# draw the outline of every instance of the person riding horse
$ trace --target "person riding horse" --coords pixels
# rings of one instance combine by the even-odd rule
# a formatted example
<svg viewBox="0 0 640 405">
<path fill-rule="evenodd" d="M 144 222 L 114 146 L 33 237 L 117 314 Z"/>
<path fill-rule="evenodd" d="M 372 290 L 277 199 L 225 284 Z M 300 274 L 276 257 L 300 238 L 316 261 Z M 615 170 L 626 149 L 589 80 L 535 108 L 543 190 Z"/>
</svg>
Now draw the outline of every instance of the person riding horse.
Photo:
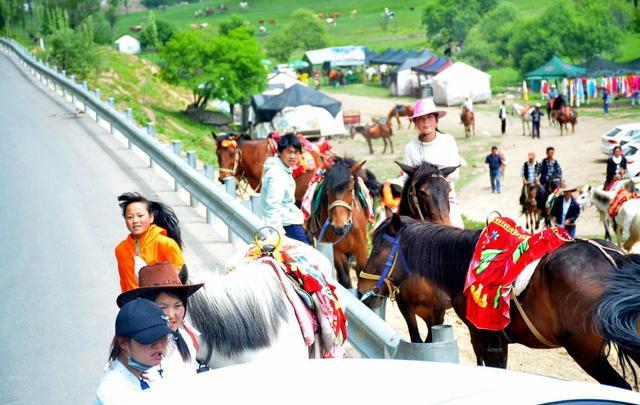
<svg viewBox="0 0 640 405">
<path fill-rule="evenodd" d="M 541 214 L 545 219 L 545 225 L 550 226 L 550 221 L 546 207 L 546 202 L 548 198 L 562 183 L 563 173 L 562 175 L 562 170 L 558 162 L 554 157 L 555 149 L 549 146 L 546 150 L 546 158 L 541 162 L 540 169 L 540 185 L 542 186 L 543 192 L 539 194 L 538 204 L 541 210 Z"/>
<path fill-rule="evenodd" d="M 538 189 L 536 196 L 542 193 L 542 189 L 540 181 L 541 164 L 535 160 L 535 152 L 528 152 L 528 160 L 524 162 L 521 172 L 522 184 L 523 184 L 520 197 L 520 203 L 523 207 L 523 212 L 528 195 L 529 188 L 532 186 Z"/>
</svg>

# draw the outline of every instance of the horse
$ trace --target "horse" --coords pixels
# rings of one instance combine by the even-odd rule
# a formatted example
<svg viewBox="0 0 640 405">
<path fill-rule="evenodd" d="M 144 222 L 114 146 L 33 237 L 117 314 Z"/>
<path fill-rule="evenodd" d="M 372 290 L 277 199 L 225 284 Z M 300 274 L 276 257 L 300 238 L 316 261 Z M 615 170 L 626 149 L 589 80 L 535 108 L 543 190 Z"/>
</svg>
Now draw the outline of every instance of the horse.
<svg viewBox="0 0 640 405">
<path fill-rule="evenodd" d="M 551 111 L 551 116 L 554 120 L 558 122 L 560 129 L 561 135 L 563 135 L 563 126 L 568 135 L 568 128 L 567 124 L 571 122 L 572 128 L 572 133 L 576 132 L 575 131 L 575 125 L 577 122 L 577 111 L 569 107 L 563 107 L 563 109 Z"/>
<path fill-rule="evenodd" d="M 613 228 L 618 246 L 629 252 L 634 252 L 635 246 L 640 240 L 640 199 L 630 199 L 623 203 L 618 210 L 617 214 L 612 218 Z M 611 235 L 610 230 L 611 226 L 609 212 L 609 207 L 618 191 L 624 187 L 630 192 L 635 191 L 635 184 L 633 180 L 621 180 L 614 183 L 609 191 L 604 191 L 601 186 L 593 191 L 591 198 L 598 211 L 601 220 L 605 229 L 605 238 L 611 241 Z"/>
<path fill-rule="evenodd" d="M 228 134 L 218 135 L 212 132 L 212 135 L 216 143 L 216 152 L 219 168 L 219 181 L 223 182 L 225 177 L 235 177 L 239 180 L 245 179 L 251 188 L 256 192 L 260 192 L 261 186 L 261 181 L 264 163 L 270 154 L 269 149 L 269 139 L 254 140 L 250 140 L 240 135 L 236 135 Z M 312 169 L 295 178 L 296 188 L 295 195 L 296 201 L 301 201 L 314 172 Z M 314 161 L 315 167 L 319 168 L 322 164 L 321 155 L 312 151 L 311 154 Z"/>
<path fill-rule="evenodd" d="M 478 330 L 466 317 L 466 296 L 463 292 L 470 263 L 481 231 L 463 230 L 439 224 L 417 221 L 411 218 L 394 215 L 375 231 L 373 243 L 373 250 L 369 260 L 380 266 L 387 260 L 394 245 L 387 240 L 398 240 L 397 252 L 404 255 L 407 265 L 418 274 L 428 279 L 451 296 L 454 311 L 467 324 L 478 365 L 506 368 L 508 357 L 508 343 L 519 343 L 532 348 L 564 347 L 581 368 L 600 383 L 630 389 L 624 376 L 630 368 L 635 376 L 632 361 L 640 365 L 640 295 L 636 293 L 640 287 L 640 255 L 625 255 L 606 241 L 575 240 L 564 244 L 541 259 L 527 287 L 517 298 L 516 305 L 511 306 L 509 323 L 503 331 Z M 611 345 L 615 347 L 623 372 L 623 377 L 608 363 L 607 358 Z"/>
<path fill-rule="evenodd" d="M 532 117 L 531 113 L 535 110 L 528 105 L 522 106 L 518 104 L 514 103 L 512 106 L 512 114 L 517 114 L 521 120 L 523 129 L 523 136 L 527 135 L 526 134 L 526 130 L 527 128 L 530 136 L 531 134 L 531 127 Z"/>
<path fill-rule="evenodd" d="M 401 127 L 400 117 L 408 117 L 409 123 L 407 128 L 410 129 L 412 122 L 413 122 L 411 118 L 414 112 L 413 106 L 405 104 L 400 104 L 393 107 L 388 114 L 387 119 L 387 124 L 391 129 L 391 124 L 394 117 L 397 121 L 399 130 Z"/>
<path fill-rule="evenodd" d="M 546 108 L 548 120 L 550 126 L 555 126 L 556 121 L 555 120 L 551 113 L 553 110 L 553 106 L 555 102 L 556 98 L 550 98 L 546 104 Z"/>
<path fill-rule="evenodd" d="M 335 156 L 332 165 L 328 167 L 322 184 L 318 186 L 313 197 L 313 205 L 319 207 L 317 211 L 313 212 L 307 222 L 307 230 L 316 237 L 318 242 L 331 242 L 333 246 L 334 262 L 339 283 L 346 288 L 351 288 L 351 281 L 349 273 L 349 257 L 354 256 L 356 273 L 359 274 L 366 264 L 368 252 L 367 235 L 368 216 L 361 198 L 364 192 L 361 187 L 361 183 L 358 178 L 364 179 L 365 174 L 361 170 L 365 162 L 358 163 L 350 159 Z"/>
<path fill-rule="evenodd" d="M 200 277 L 206 285 L 188 299 L 188 315 L 190 323 L 201 332 L 197 357 L 199 362 L 211 368 L 218 368 L 240 363 L 257 361 L 272 362 L 306 359 L 310 356 L 294 311 L 285 294 L 272 266 L 258 262 L 240 264 L 231 271 L 220 273 L 207 272 Z"/>
<path fill-rule="evenodd" d="M 384 142 L 384 148 L 382 154 L 386 153 L 387 147 L 387 140 L 390 146 L 390 153 L 394 154 L 392 139 L 393 132 L 391 126 L 388 124 L 368 124 L 364 126 L 358 125 L 351 126 L 350 131 L 351 140 L 353 139 L 356 133 L 361 133 L 366 140 L 370 150 L 370 154 L 374 153 L 371 140 L 374 139 L 382 138 Z"/>
<path fill-rule="evenodd" d="M 563 180 L 558 176 L 551 176 L 548 180 L 544 187 L 536 192 L 536 203 L 539 210 L 538 220 L 544 220 L 544 224 L 547 228 L 551 226 L 551 220 L 550 211 L 554 200 L 559 193 L 559 189 Z"/>
<path fill-rule="evenodd" d="M 411 341 L 415 343 L 422 343 L 416 319 L 416 314 L 425 322 L 428 331 L 425 342 L 432 342 L 431 326 L 443 324 L 445 312 L 451 305 L 449 297 L 441 290 L 424 278 L 412 272 L 405 263 L 404 256 L 400 255 L 400 262 L 395 255 L 392 262 L 386 261 L 384 267 L 375 266 L 368 260 L 364 270 L 359 274 L 358 291 L 373 292 L 364 294 L 368 297 L 361 297 L 364 303 L 372 309 L 382 304 L 381 297 L 389 296 L 391 300 L 395 300 L 408 328 Z M 400 215 L 408 215 L 414 218 L 450 225 L 448 196 L 451 187 L 445 178 L 458 168 L 452 167 L 440 169 L 436 166 L 426 163 L 413 167 L 396 162 L 409 177 L 402 192 L 399 208 Z"/>
<path fill-rule="evenodd" d="M 465 133 L 465 137 L 469 137 L 472 133 L 475 137 L 475 118 L 473 112 L 469 110 L 464 106 L 460 116 L 461 120 L 464 126 Z"/>
<path fill-rule="evenodd" d="M 529 231 L 538 230 L 539 226 L 540 218 L 540 210 L 537 203 L 537 195 L 539 191 L 538 187 L 532 184 L 530 185 L 523 185 L 523 191 L 522 193 L 524 197 L 522 200 L 523 212 L 524 210 L 526 227 Z"/>
</svg>

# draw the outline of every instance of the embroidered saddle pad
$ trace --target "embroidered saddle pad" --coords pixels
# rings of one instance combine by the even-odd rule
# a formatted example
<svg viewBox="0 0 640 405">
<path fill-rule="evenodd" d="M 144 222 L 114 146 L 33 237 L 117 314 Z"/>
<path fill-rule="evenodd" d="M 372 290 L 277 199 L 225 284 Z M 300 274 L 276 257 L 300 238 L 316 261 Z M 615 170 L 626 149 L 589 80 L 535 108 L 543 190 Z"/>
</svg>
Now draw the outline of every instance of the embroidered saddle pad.
<svg viewBox="0 0 640 405">
<path fill-rule="evenodd" d="M 482 232 L 475 248 L 472 260 L 469 267 L 465 284 L 464 293 L 467 299 L 467 308 L 466 313 L 467 319 L 480 329 L 500 330 L 506 327 L 510 321 L 510 294 L 516 280 L 528 264 L 532 263 L 572 239 L 564 229 L 555 227 L 546 229 L 538 233 L 532 234 L 525 231 L 509 218 L 499 217 L 493 220 Z"/>
</svg>

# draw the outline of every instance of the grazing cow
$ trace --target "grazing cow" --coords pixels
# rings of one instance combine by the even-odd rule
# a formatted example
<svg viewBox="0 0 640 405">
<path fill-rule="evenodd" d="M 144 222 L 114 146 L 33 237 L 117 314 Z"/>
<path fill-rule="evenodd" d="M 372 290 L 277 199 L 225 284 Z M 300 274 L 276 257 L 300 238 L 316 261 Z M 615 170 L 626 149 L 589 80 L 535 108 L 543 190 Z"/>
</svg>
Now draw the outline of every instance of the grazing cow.
<svg viewBox="0 0 640 405">
<path fill-rule="evenodd" d="M 273 18 L 269 18 L 268 21 L 270 24 L 275 25 L 276 25 L 276 20 Z"/>
</svg>

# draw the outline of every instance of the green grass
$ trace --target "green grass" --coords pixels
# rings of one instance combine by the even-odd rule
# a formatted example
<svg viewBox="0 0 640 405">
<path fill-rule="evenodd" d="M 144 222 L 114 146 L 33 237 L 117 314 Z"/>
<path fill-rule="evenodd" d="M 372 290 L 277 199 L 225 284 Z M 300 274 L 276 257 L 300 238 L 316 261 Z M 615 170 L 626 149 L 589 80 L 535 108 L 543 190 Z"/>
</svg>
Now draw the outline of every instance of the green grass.
<svg viewBox="0 0 640 405">
<path fill-rule="evenodd" d="M 636 32 L 628 32 L 624 34 L 624 37 L 622 43 L 623 45 L 618 49 L 622 52 L 617 59 L 616 57 L 617 62 L 622 63 L 627 63 L 640 58 L 640 33 Z"/>
<path fill-rule="evenodd" d="M 505 67 L 501 68 L 490 69 L 486 73 L 491 74 L 491 81 L 492 93 L 498 93 L 506 91 L 506 87 L 512 87 L 520 85 L 521 77 L 517 70 L 511 67 Z"/>
<path fill-rule="evenodd" d="M 335 88 L 330 86 L 322 86 L 321 91 L 329 94 L 334 93 L 346 94 L 362 96 L 383 98 L 392 97 L 388 88 L 387 87 L 383 87 L 379 84 L 371 84 L 355 83 Z"/>
</svg>

